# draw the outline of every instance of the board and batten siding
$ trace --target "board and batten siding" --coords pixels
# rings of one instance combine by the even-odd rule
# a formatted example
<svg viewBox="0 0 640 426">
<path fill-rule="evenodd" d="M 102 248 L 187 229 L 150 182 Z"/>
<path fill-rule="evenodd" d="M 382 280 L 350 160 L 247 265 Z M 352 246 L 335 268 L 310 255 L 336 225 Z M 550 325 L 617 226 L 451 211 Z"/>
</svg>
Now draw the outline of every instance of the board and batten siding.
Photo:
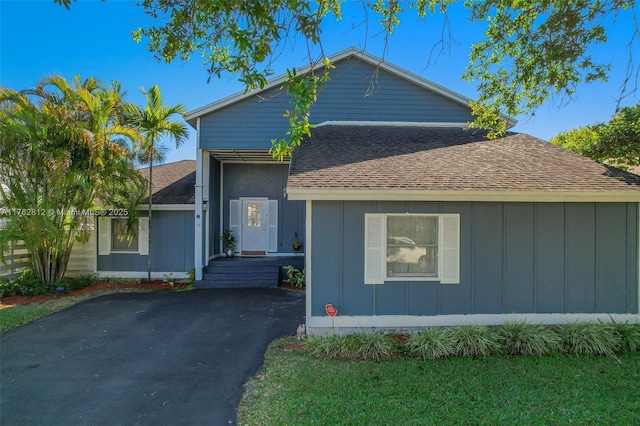
<svg viewBox="0 0 640 426">
<path fill-rule="evenodd" d="M 230 229 L 229 216 L 230 200 L 236 200 L 240 198 L 265 197 L 271 200 L 277 200 L 277 212 L 278 216 L 277 225 L 277 241 L 276 250 L 280 253 L 292 253 L 291 243 L 295 240 L 295 233 L 297 232 L 299 240 L 304 242 L 305 226 L 305 201 L 290 201 L 284 195 L 288 174 L 288 164 L 246 164 L 224 163 L 222 167 L 223 173 L 223 229 Z"/>
<path fill-rule="evenodd" d="M 539 314 L 562 313 L 638 313 L 638 203 L 545 203 L 441 202 L 312 201 L 311 316 L 325 316 L 325 304 L 331 303 L 344 316 L 411 315 L 416 316 L 531 313 Z M 446 284 L 430 281 L 419 282 L 389 281 L 381 285 L 364 285 L 364 261 L 365 217 L 366 213 L 451 213 L 460 215 L 460 284 Z"/>
<path fill-rule="evenodd" d="M 151 246 L 152 262 L 151 266 L 153 272 L 187 272 L 194 268 L 194 213 L 192 209 L 185 211 L 153 211 L 151 227 Z M 98 272 L 118 271 L 123 272 L 147 272 L 147 256 L 134 253 L 111 253 L 110 255 L 97 255 L 97 268 Z"/>
<path fill-rule="evenodd" d="M 96 248 L 96 234 L 94 231 L 87 241 L 82 243 L 77 241 L 74 242 L 67 266 L 66 274 L 64 275 L 71 277 L 95 273 L 97 249 Z"/>
<path fill-rule="evenodd" d="M 456 122 L 465 123 L 473 120 L 468 107 L 430 91 L 416 86 L 415 84 L 381 69 L 376 73 L 375 67 L 355 57 L 336 63 L 336 69 L 331 71 L 331 79 L 319 95 L 313 110 L 312 121 L 317 124 L 326 121 L 392 121 L 415 122 Z M 200 126 L 200 148 L 209 149 L 270 149 L 272 139 L 284 138 L 289 127 L 288 118 L 282 116 L 285 110 L 293 108 L 285 89 L 273 88 L 201 117 Z"/>
</svg>

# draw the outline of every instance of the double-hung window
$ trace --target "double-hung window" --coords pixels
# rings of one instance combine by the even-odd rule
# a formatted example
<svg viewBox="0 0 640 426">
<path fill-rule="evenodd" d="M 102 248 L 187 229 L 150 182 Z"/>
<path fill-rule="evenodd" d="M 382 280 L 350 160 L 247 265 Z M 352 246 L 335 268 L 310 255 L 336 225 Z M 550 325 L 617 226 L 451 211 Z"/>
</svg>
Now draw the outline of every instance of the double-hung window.
<svg viewBox="0 0 640 426">
<path fill-rule="evenodd" d="M 459 283 L 459 214 L 365 214 L 365 284 L 382 284 L 386 281 L 439 281 L 443 283 Z"/>
</svg>

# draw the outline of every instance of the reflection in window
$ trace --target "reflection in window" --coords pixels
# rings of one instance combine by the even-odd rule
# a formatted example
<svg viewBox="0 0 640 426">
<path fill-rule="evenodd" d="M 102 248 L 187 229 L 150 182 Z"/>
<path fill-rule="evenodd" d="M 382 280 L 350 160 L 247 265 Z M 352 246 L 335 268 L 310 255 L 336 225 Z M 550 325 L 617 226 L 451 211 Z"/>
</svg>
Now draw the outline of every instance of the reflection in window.
<svg viewBox="0 0 640 426">
<path fill-rule="evenodd" d="M 433 216 L 387 216 L 387 277 L 421 277 L 434 277 L 438 275 L 437 266 L 437 254 L 438 226 L 437 217 Z"/>
<path fill-rule="evenodd" d="M 258 228 L 261 227 L 260 209 L 261 205 L 258 203 L 248 203 L 247 206 L 247 227 L 254 227 Z"/>
<path fill-rule="evenodd" d="M 132 227 L 132 229 L 127 229 L 127 219 L 121 218 L 111 218 L 111 240 L 112 244 L 111 251 L 115 252 L 119 251 L 124 252 L 138 252 L 138 232 L 137 227 Z"/>
</svg>

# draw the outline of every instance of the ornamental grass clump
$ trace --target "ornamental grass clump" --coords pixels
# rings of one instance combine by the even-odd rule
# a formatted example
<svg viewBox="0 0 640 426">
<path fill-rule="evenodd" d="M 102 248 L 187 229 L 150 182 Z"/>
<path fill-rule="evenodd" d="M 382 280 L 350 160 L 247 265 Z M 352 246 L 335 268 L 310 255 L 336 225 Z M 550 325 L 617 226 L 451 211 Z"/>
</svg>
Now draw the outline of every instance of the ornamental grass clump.
<svg viewBox="0 0 640 426">
<path fill-rule="evenodd" d="M 558 326 L 557 330 L 562 340 L 562 344 L 564 351 L 568 354 L 575 355 L 614 356 L 621 348 L 622 339 L 616 331 L 614 326 L 610 323 L 575 322 Z"/>
<path fill-rule="evenodd" d="M 307 339 L 306 346 L 309 353 L 313 356 L 328 359 L 345 359 L 376 360 L 389 359 L 393 357 L 395 353 L 393 339 L 391 335 L 383 333 L 363 333 L 347 335 L 334 334 L 323 337 L 317 336 L 311 336 Z"/>
<path fill-rule="evenodd" d="M 495 354 L 500 348 L 496 335 L 492 330 L 485 326 L 479 325 L 471 325 L 467 326 L 462 326 L 451 328 L 451 334 L 454 344 L 454 352 L 457 356 L 480 357 Z"/>
<path fill-rule="evenodd" d="M 542 356 L 561 351 L 562 346 L 562 340 L 560 336 L 551 329 L 540 324 L 531 324 L 526 321 L 506 322 L 497 332 L 499 342 L 505 352 L 510 355 L 535 356 Z"/>
<path fill-rule="evenodd" d="M 353 345 L 353 341 L 348 335 L 334 334 L 326 336 L 309 336 L 305 342 L 308 353 L 315 357 L 327 359 L 347 359 L 353 357 L 354 350 Z"/>
<path fill-rule="evenodd" d="M 640 324 L 636 323 L 632 324 L 626 323 L 612 323 L 612 325 L 619 338 L 621 339 L 621 345 L 620 350 L 623 352 L 632 353 L 636 353 L 640 352 Z"/>
<path fill-rule="evenodd" d="M 369 333 L 363 332 L 349 336 L 353 341 L 353 345 L 348 345 L 354 349 L 353 359 L 370 360 L 380 360 L 393 358 L 394 352 L 394 344 L 393 337 L 386 333 Z"/>
<path fill-rule="evenodd" d="M 409 337 L 406 343 L 412 356 L 420 358 L 424 360 L 429 359 L 437 359 L 446 358 L 455 355 L 455 343 L 450 330 L 443 328 L 426 328 L 426 329 L 413 333 Z"/>
</svg>

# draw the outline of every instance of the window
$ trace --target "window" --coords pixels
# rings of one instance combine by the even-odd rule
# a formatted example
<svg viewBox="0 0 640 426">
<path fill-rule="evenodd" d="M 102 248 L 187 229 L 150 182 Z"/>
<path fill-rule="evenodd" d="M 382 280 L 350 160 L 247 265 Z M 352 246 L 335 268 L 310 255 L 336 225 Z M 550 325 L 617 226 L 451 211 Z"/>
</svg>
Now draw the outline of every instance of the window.
<svg viewBox="0 0 640 426">
<path fill-rule="evenodd" d="M 138 234 L 137 229 L 127 229 L 127 219 L 123 218 L 111 218 L 111 252 L 138 252 Z"/>
<path fill-rule="evenodd" d="M 108 255 L 112 253 L 127 253 L 132 254 L 147 255 L 149 251 L 148 246 L 148 239 L 149 219 L 145 217 L 139 217 L 137 226 L 132 229 L 127 229 L 127 219 L 119 217 L 117 218 L 102 216 L 98 218 L 98 255 Z"/>
<path fill-rule="evenodd" d="M 248 203 L 247 206 L 247 226 L 254 228 L 261 228 L 261 203 Z"/>
<path fill-rule="evenodd" d="M 455 214 L 365 214 L 365 284 L 382 284 L 386 281 L 439 281 L 443 283 L 459 283 L 459 215 Z"/>
</svg>

